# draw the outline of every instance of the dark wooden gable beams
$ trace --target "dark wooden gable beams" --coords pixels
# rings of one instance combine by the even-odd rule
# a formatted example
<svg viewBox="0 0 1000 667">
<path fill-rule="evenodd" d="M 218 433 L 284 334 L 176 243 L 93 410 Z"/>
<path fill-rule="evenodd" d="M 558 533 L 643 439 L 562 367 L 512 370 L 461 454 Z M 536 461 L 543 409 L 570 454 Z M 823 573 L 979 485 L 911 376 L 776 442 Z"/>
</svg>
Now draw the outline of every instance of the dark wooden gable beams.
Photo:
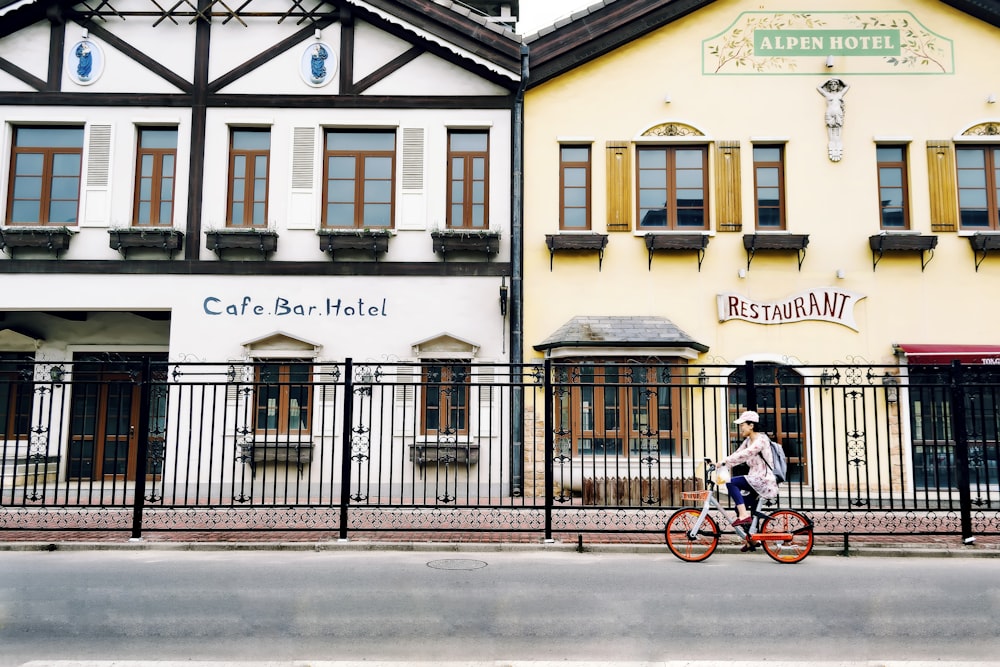
<svg viewBox="0 0 1000 667">
<path fill-rule="evenodd" d="M 168 21 L 173 25 L 235 20 L 244 25 L 244 18 L 272 17 L 279 23 L 288 19 L 304 25 L 300 30 L 251 58 L 208 84 L 208 93 L 215 93 L 283 53 L 309 39 L 315 31 L 340 21 L 345 33 L 342 49 L 341 94 L 359 94 L 426 52 L 459 66 L 497 85 L 512 90 L 516 88 L 519 75 L 519 39 L 511 33 L 485 25 L 427 0 L 376 0 L 371 3 L 373 10 L 349 0 L 333 0 L 307 9 L 301 0 L 290 0 L 289 8 L 281 14 L 253 12 L 252 0 L 231 6 L 221 0 L 201 0 L 193 3 L 179 2 L 170 6 L 151 0 L 149 11 L 117 11 L 112 0 L 75 5 L 61 0 L 36 0 L 8 10 L 0 22 L 0 39 L 46 19 L 52 24 L 49 73 L 45 81 L 0 57 L 0 69 L 39 91 L 58 92 L 62 71 L 63 25 L 69 21 L 74 21 L 111 46 L 186 94 L 192 93 L 193 84 L 115 35 L 107 22 L 135 17 L 158 24 Z M 353 27 L 355 16 L 410 44 L 412 48 L 358 82 L 353 82 Z M 0 12 L 15 5 L 15 0 L 0 0 Z M 486 63 L 462 56 L 461 52 L 472 54 Z"/>
</svg>

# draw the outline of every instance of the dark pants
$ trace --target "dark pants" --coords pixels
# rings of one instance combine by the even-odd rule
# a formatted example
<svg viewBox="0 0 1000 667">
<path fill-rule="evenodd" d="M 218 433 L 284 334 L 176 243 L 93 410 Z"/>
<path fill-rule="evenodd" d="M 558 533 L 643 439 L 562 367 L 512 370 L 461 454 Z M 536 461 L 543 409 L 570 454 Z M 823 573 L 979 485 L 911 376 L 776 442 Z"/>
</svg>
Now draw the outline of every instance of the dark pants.
<svg viewBox="0 0 1000 667">
<path fill-rule="evenodd" d="M 736 476 L 726 483 L 727 490 L 736 505 L 744 505 L 751 504 L 750 509 L 752 508 L 757 496 L 756 492 L 749 483 L 744 476 Z M 746 502 L 749 498 L 750 503 Z M 743 497 L 745 493 L 747 498 Z"/>
</svg>

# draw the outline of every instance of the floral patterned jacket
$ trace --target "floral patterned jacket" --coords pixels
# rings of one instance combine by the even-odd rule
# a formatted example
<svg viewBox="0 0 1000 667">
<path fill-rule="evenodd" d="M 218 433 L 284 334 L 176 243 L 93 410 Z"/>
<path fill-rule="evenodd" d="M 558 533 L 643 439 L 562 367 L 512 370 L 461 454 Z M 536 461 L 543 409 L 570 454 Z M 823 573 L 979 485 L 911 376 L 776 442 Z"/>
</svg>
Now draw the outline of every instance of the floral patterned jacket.
<svg viewBox="0 0 1000 667">
<path fill-rule="evenodd" d="M 745 439 L 738 449 L 720 462 L 730 466 L 742 463 L 748 463 L 749 470 L 745 477 L 750 486 L 763 498 L 775 498 L 778 494 L 778 484 L 772 470 L 773 462 L 768 436 L 763 433 L 757 432 Z"/>
</svg>

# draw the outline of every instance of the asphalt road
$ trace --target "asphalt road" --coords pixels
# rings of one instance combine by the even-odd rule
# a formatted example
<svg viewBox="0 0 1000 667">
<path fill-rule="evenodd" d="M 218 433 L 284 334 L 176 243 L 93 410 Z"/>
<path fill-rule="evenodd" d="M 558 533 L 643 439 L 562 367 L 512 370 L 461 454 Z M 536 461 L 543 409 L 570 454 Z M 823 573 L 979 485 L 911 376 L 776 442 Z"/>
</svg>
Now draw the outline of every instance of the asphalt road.
<svg viewBox="0 0 1000 667">
<path fill-rule="evenodd" d="M 372 661 L 569 661 L 784 660 L 796 662 L 841 660 L 997 660 L 1000 655 L 1000 563 L 997 559 L 861 558 L 813 557 L 793 566 L 775 563 L 763 555 L 717 554 L 702 564 L 686 564 L 665 553 L 586 553 L 540 551 L 451 552 L 367 551 L 0 551 L 0 666 L 35 660 Z"/>
</svg>

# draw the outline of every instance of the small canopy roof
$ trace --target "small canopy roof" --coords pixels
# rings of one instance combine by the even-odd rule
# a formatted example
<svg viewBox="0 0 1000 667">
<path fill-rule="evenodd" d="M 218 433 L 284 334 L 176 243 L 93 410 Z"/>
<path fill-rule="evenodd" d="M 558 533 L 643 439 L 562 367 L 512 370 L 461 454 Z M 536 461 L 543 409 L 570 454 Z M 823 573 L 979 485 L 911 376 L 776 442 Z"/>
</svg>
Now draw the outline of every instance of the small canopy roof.
<svg viewBox="0 0 1000 667">
<path fill-rule="evenodd" d="M 893 346 L 898 354 L 904 354 L 909 364 L 914 365 L 930 365 L 949 364 L 953 361 L 976 365 L 993 364 L 1000 365 L 1000 345 L 942 344 L 897 344 Z"/>
<path fill-rule="evenodd" d="M 569 356 L 574 353 L 592 355 L 599 353 L 618 356 L 635 352 L 638 347 L 646 354 L 662 356 L 674 356 L 692 359 L 709 350 L 708 346 L 694 340 L 667 318 L 654 316 L 576 316 L 563 325 L 540 344 L 534 346 L 535 350 L 547 352 L 547 356 Z"/>
</svg>

